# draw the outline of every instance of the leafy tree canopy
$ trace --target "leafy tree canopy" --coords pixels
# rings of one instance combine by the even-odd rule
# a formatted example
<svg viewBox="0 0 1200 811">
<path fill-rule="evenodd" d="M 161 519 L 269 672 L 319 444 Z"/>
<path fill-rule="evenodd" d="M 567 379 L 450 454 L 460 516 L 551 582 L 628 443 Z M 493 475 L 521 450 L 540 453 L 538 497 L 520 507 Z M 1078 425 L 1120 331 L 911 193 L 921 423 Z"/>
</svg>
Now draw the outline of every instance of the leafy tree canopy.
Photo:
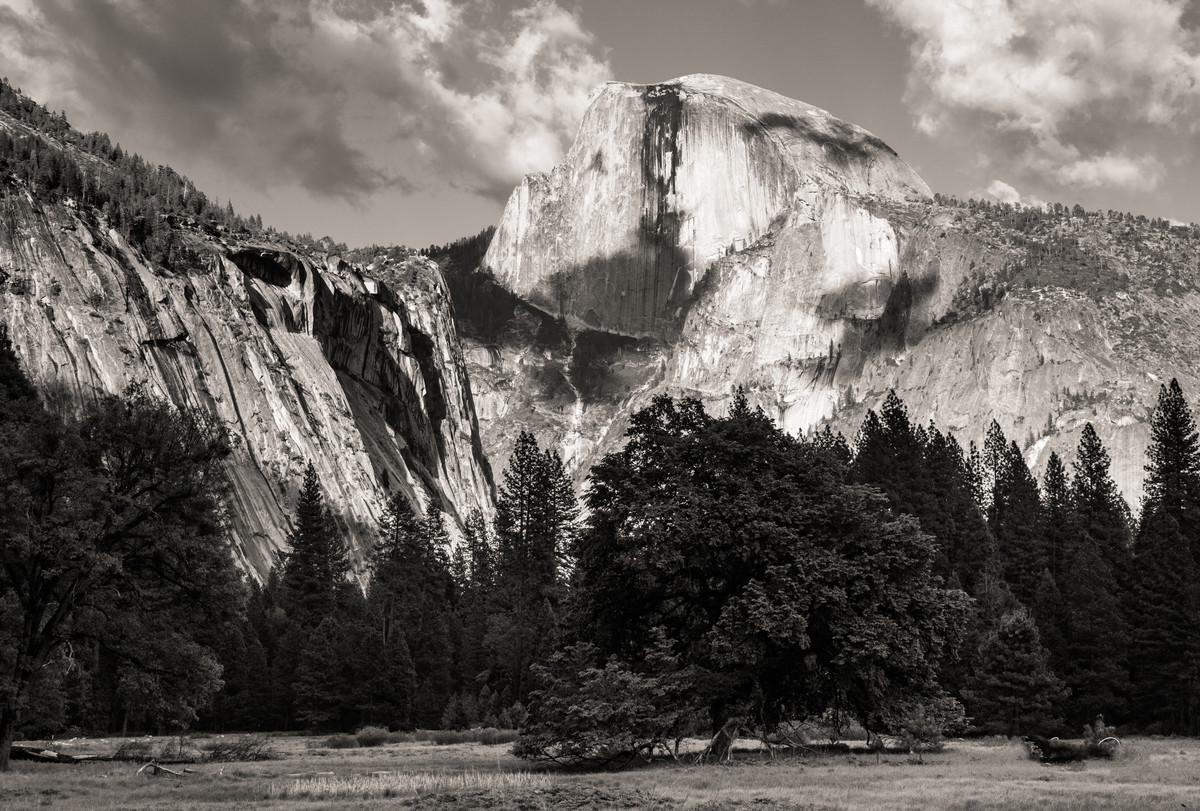
<svg viewBox="0 0 1200 811">
<path fill-rule="evenodd" d="M 709 417 L 697 400 L 660 398 L 633 418 L 624 450 L 609 455 L 594 469 L 588 499 L 592 520 L 577 542 L 573 632 L 594 645 L 597 685 L 611 685 L 608 656 L 643 676 L 662 666 L 664 638 L 678 663 L 670 678 L 682 681 L 687 709 L 706 712 L 715 736 L 713 754 L 722 755 L 741 726 L 769 731 L 781 722 L 810 718 L 829 711 L 852 715 L 874 730 L 884 728 L 900 705 L 943 699 L 934 674 L 940 660 L 953 655 L 969 598 L 943 589 L 930 572 L 937 548 L 910 517 L 892 515 L 878 491 L 848 482 L 844 462 L 834 454 L 781 432 L 761 411 L 751 412 L 740 395 L 727 418 Z M 574 733 L 565 718 L 554 716 L 560 684 L 552 681 L 530 716 L 545 736 L 548 723 L 566 743 Z"/>
</svg>

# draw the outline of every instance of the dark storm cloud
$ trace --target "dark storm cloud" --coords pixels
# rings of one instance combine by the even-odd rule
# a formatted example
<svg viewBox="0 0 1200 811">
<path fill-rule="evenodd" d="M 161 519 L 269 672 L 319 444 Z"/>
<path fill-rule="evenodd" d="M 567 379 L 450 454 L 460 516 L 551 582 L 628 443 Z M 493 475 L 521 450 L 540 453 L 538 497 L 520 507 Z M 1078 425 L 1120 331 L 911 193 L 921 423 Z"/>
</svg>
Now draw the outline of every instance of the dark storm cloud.
<svg viewBox="0 0 1200 811">
<path fill-rule="evenodd" d="M 33 7 L 25 0 L 0 0 L 0 53 L 9 53 L 7 69 L 34 94 L 50 91 L 73 98 L 98 121 L 117 121 L 237 171 L 265 186 L 295 183 L 317 195 L 358 200 L 388 186 L 404 188 L 435 178 L 500 198 L 526 171 L 549 168 L 569 141 L 593 86 L 609 76 L 607 65 L 593 55 L 594 43 L 576 16 L 542 0 L 498 20 L 489 3 L 436 0 L 404 4 L 349 0 L 210 0 L 202 3 L 171 0 L 44 0 Z"/>
</svg>

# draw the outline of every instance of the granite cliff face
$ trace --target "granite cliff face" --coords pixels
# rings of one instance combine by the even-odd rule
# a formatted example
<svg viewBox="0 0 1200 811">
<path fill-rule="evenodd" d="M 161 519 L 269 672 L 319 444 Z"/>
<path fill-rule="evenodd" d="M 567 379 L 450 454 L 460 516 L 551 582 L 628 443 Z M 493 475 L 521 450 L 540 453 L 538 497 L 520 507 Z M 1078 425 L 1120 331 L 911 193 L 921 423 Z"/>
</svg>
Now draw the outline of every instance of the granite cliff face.
<svg viewBox="0 0 1200 811">
<path fill-rule="evenodd" d="M 570 324 L 634 336 L 672 336 L 677 334 L 697 284 L 715 261 L 760 239 L 786 211 L 815 224 L 825 223 L 827 209 L 840 207 L 846 198 L 876 195 L 892 198 L 930 195 L 925 183 L 879 139 L 816 108 L 737 81 L 711 76 L 691 76 L 658 85 L 605 84 L 596 92 L 570 153 L 550 174 L 529 175 L 511 196 L 485 260 L 502 285 L 546 310 L 566 316 Z M 886 273 L 896 245 L 883 241 L 866 257 L 830 256 L 839 273 L 848 259 L 858 275 Z M 869 221 L 828 227 L 871 228 Z"/>
<path fill-rule="evenodd" d="M 1012 209 L 977 209 L 932 198 L 922 180 L 879 139 L 820 110 L 732 80 L 694 75 L 650 87 L 609 84 L 598 90 L 569 156 L 548 175 L 531 175 L 512 195 L 476 280 L 514 294 L 494 297 L 489 331 L 478 329 L 485 307 L 459 308 L 484 439 L 492 458 L 501 463 L 516 426 L 529 428 L 560 448 L 579 480 L 601 454 L 619 442 L 628 415 L 658 393 L 698 396 L 719 413 L 737 385 L 791 432 L 801 432 L 829 422 L 852 437 L 866 412 L 895 387 L 918 421 L 933 419 L 964 442 L 979 441 L 993 418 L 1024 448 L 1037 471 L 1053 448 L 1070 461 L 1083 424 L 1092 420 L 1114 459 L 1114 477 L 1133 506 L 1140 496 L 1148 423 L 1160 382 L 1178 376 L 1188 392 L 1200 391 L 1194 371 L 1200 348 L 1190 324 L 1200 323 L 1200 300 L 1192 252 L 1200 248 L 1200 236 L 1189 234 L 1179 262 L 1153 260 L 1144 223 L 1066 211 L 1031 220 Z M 1082 263 L 1082 273 L 1062 271 L 1067 261 Z"/>
<path fill-rule="evenodd" d="M 422 509 L 431 503 L 459 520 L 475 507 L 488 511 L 492 502 L 491 474 L 482 452 L 467 376 L 444 282 L 435 265 L 415 257 L 392 267 L 362 271 L 331 255 L 317 260 L 267 242 L 252 242 L 181 227 L 179 259 L 170 271 L 151 265 L 93 214 L 68 205 L 40 205 L 15 185 L 0 190 L 0 311 L 25 366 L 49 398 L 70 407 L 97 390 L 117 392 L 133 381 L 144 381 L 174 402 L 214 410 L 231 431 L 236 449 L 229 470 L 232 527 L 243 564 L 263 576 L 277 550 L 284 548 L 297 485 L 309 459 L 315 464 L 331 505 L 349 535 L 356 564 L 365 561 L 371 532 L 388 492 L 400 491 Z"/>
</svg>

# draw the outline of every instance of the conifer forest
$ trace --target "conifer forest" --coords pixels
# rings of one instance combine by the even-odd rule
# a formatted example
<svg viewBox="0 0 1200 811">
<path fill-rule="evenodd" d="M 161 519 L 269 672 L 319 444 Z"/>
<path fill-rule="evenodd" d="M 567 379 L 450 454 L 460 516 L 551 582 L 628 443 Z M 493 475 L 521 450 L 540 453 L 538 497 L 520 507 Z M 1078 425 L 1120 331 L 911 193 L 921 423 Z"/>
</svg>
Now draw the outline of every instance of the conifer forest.
<svg viewBox="0 0 1200 811">
<path fill-rule="evenodd" d="M 1163 385 L 1154 418 L 1145 501 L 1135 515 L 1115 491 L 1104 446 L 1086 429 L 1074 459 L 1052 458 L 1040 483 L 998 426 L 965 448 L 934 424 L 921 424 L 893 394 L 850 441 L 830 430 L 792 438 L 739 397 L 726 417 L 709 416 L 697 400 L 660 398 L 633 418 L 623 448 L 593 469 L 582 511 L 559 458 L 523 433 L 503 477 L 494 521 L 474 514 L 461 541 L 452 544 L 441 513 L 416 514 L 400 495 L 386 505 L 366 578 L 357 580 L 311 464 L 298 490 L 290 548 L 262 584 L 239 574 L 219 542 L 221 485 L 213 466 L 227 450 L 221 430 L 199 413 L 175 410 L 140 389 L 100 400 L 76 418 L 43 409 L 5 337 L 0 340 L 0 422 L 7 515 L 3 531 L 2 722 L 3 737 L 162 729 L 352 731 L 368 725 L 402 730 L 486 726 L 521 729 L 516 751 L 524 757 L 572 763 L 611 763 L 695 735 L 712 738 L 711 757 L 719 758 L 739 735 L 777 735 L 806 720 L 853 721 L 878 734 L 933 728 L 942 733 L 1052 734 L 1076 729 L 1099 714 L 1129 730 L 1193 735 L 1200 731 L 1200 577 L 1200 444 L 1193 415 L 1177 382 Z"/>
</svg>

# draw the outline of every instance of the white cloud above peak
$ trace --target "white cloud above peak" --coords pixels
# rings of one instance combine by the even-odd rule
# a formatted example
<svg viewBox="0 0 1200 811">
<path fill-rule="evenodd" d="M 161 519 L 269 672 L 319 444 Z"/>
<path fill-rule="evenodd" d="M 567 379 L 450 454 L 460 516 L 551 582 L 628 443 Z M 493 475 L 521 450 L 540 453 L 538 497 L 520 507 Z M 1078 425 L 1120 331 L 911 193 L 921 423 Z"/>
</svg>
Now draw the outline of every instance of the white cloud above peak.
<svg viewBox="0 0 1200 811">
<path fill-rule="evenodd" d="M 1058 185 L 1085 188 L 1105 187 L 1144 191 L 1157 187 L 1166 169 L 1145 145 L 1146 138 L 1165 132 L 1192 131 L 1200 119 L 1200 42 L 1183 21 L 1186 4 L 1180 0 L 959 0 L 867 0 L 910 36 L 911 73 L 908 94 L 918 128 L 933 137 L 977 139 L 983 164 Z"/>
</svg>

